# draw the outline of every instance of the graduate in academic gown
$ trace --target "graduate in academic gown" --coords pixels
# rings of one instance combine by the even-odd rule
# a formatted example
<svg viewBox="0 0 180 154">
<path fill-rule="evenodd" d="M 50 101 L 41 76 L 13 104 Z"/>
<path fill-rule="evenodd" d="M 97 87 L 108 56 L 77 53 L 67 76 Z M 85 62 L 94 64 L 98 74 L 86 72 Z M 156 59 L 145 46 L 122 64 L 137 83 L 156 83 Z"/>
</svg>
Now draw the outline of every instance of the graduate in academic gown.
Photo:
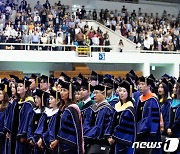
<svg viewBox="0 0 180 154">
<path fill-rule="evenodd" d="M 102 144 L 102 146 L 106 146 L 107 149 L 106 152 L 108 151 L 109 143 L 108 144 L 108 139 L 111 133 L 112 127 L 112 121 L 114 113 L 114 110 L 105 98 L 106 98 L 106 86 L 102 85 L 98 85 L 94 87 L 94 99 L 96 103 L 97 104 L 94 104 L 85 110 L 84 117 L 83 129 L 84 133 L 85 144 L 86 152 L 93 152 L 90 150 L 96 150 L 94 151 L 103 153 L 100 148 Z M 99 148 L 98 149 L 94 149 L 97 144 Z"/>
<path fill-rule="evenodd" d="M 152 79 L 148 78 L 146 78 L 142 76 L 142 77 L 139 78 L 139 87 L 140 91 L 142 94 L 138 103 L 136 115 L 137 115 L 137 141 L 148 142 L 157 142 L 161 141 L 160 126 L 160 109 L 157 97 L 154 93 L 151 92 L 151 88 L 154 87 L 154 82 Z M 154 148 L 153 151 L 153 153 L 161 153 L 161 149 L 157 148 Z M 141 148 L 139 152 L 141 153 L 144 151 Z M 149 152 L 151 149 L 143 149 L 148 151 L 145 152 Z"/>
<path fill-rule="evenodd" d="M 113 125 L 112 137 L 108 139 L 109 143 L 111 144 L 115 144 L 115 149 L 114 153 L 117 154 L 121 153 L 126 154 L 132 154 L 136 151 L 132 147 L 133 142 L 137 141 L 136 140 L 136 125 L 135 110 L 133 105 L 132 96 L 132 85 L 127 81 L 125 80 L 121 82 L 119 86 L 120 87 L 119 92 L 120 101 L 115 105 L 116 114 L 115 115 Z"/>
<path fill-rule="evenodd" d="M 115 91 L 114 93 L 114 89 L 115 85 L 114 87 L 115 83 L 114 85 L 114 79 L 108 74 L 107 73 L 104 77 L 103 81 L 104 85 L 106 85 L 108 87 L 107 92 L 106 100 L 107 100 L 109 104 L 113 107 L 115 106 L 115 104 L 119 102 L 119 96 L 116 96 Z"/>
<path fill-rule="evenodd" d="M 6 152 L 5 144 L 6 140 L 6 135 L 4 129 L 4 124 L 7 117 L 8 112 L 7 107 L 8 109 L 8 102 L 9 98 L 6 92 L 7 90 L 7 85 L 5 85 L 1 83 L 0 84 L 0 152 L 1 154 L 5 154 Z"/>
<path fill-rule="evenodd" d="M 57 136 L 57 140 L 51 143 L 50 147 L 52 147 L 58 144 L 58 152 L 59 154 L 63 153 L 74 154 L 83 154 L 84 152 L 84 145 L 82 129 L 82 122 L 81 113 L 77 105 L 77 104 L 74 103 L 74 95 L 75 87 L 71 84 L 73 83 L 65 82 L 64 82 L 60 80 L 61 88 L 60 93 L 62 101 L 62 108 L 61 108 L 63 113 L 62 114 L 60 122 L 60 127 Z"/>
<path fill-rule="evenodd" d="M 78 103 L 78 106 L 81 111 L 82 112 L 87 108 L 92 105 L 95 104 L 94 99 L 93 101 L 90 97 L 90 86 L 91 86 L 89 82 L 88 84 L 88 82 L 84 80 L 81 84 L 80 86 L 80 90 L 82 99 L 82 101 Z"/>
<path fill-rule="evenodd" d="M 43 113 L 47 111 L 48 109 L 48 108 L 44 106 L 44 101 L 46 98 L 47 95 L 48 97 L 50 96 L 45 94 L 46 92 L 41 91 L 43 90 L 37 89 L 36 90 L 34 94 L 35 106 L 36 107 L 32 110 L 34 111 L 33 121 L 31 126 L 28 126 L 33 128 L 31 130 L 33 131 L 30 133 L 29 132 L 28 140 L 30 144 L 30 147 L 29 152 L 33 153 L 31 154 L 35 153 L 39 153 L 39 154 L 43 151 L 41 151 L 35 146 L 36 143 L 34 138 L 33 138 L 35 130 L 37 129 L 38 125 L 38 124 Z"/>
<path fill-rule="evenodd" d="M 48 117 L 48 124 L 47 128 L 43 133 L 40 138 L 37 144 L 40 149 L 42 146 L 46 154 L 47 153 L 58 153 L 57 150 L 58 150 L 57 146 L 51 147 L 53 146 L 50 146 L 52 142 L 56 140 L 56 136 L 58 132 L 59 128 L 59 124 L 61 111 L 59 110 L 60 100 L 60 93 L 58 91 L 50 90 L 49 105 L 50 108 L 48 112 L 50 112 L 46 114 L 48 115 L 49 113 L 51 116 L 50 120 Z"/>
<path fill-rule="evenodd" d="M 167 134 L 167 129 L 169 125 L 170 111 L 170 110 L 172 99 L 170 96 L 169 92 L 169 88 L 168 84 L 169 85 L 168 81 L 165 78 L 161 80 L 163 81 L 159 84 L 158 89 L 159 104 L 161 109 L 163 124 L 163 126 L 161 126 L 162 138 L 163 141 L 164 139 L 163 140 L 164 135 L 166 138 Z"/>
<path fill-rule="evenodd" d="M 8 153 L 12 153 L 11 154 L 15 153 L 19 153 L 24 154 L 28 153 L 29 145 L 27 141 L 28 135 L 31 131 L 29 125 L 31 125 L 32 121 L 33 114 L 34 100 L 30 95 L 30 92 L 29 85 L 32 83 L 23 79 L 24 80 L 18 80 L 17 91 L 20 97 L 18 100 L 14 100 L 11 106 L 10 107 L 9 112 L 5 125 L 5 129 L 7 132 L 6 136 L 9 138 L 8 147 Z"/>
<path fill-rule="evenodd" d="M 169 126 L 167 130 L 167 132 L 169 136 L 169 137 L 180 138 L 180 82 L 178 79 L 178 81 L 174 86 L 174 91 L 176 91 L 174 99 L 172 101 L 170 112 L 170 122 Z M 180 152 L 180 149 L 178 149 L 178 151 L 176 153 Z"/>
<path fill-rule="evenodd" d="M 35 93 L 38 88 L 39 90 L 38 86 L 39 84 L 39 80 L 38 76 L 37 76 L 34 74 L 33 73 L 29 79 L 30 83 L 31 81 L 30 89 L 32 93 L 33 96 L 35 96 Z"/>
</svg>

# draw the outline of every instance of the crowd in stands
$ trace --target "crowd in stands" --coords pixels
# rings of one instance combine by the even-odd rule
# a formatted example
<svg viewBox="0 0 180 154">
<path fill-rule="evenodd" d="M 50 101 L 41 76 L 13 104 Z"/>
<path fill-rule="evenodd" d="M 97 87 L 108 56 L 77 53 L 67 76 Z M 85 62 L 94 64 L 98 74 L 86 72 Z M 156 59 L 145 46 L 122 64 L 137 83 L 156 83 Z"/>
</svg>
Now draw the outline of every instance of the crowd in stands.
<svg viewBox="0 0 180 154">
<path fill-rule="evenodd" d="M 94 45 L 102 45 L 107 46 L 111 44 L 108 32 L 103 33 L 100 28 L 95 29 L 94 27 L 88 25 L 88 22 L 83 22 L 84 19 L 90 19 L 97 20 L 120 35 L 126 37 L 133 42 L 137 44 L 137 47 L 140 47 L 145 50 L 174 51 L 179 50 L 180 46 L 179 39 L 179 32 L 180 28 L 179 19 L 180 15 L 176 17 L 167 13 L 167 11 L 163 12 L 162 16 L 157 13 L 153 14 L 142 13 L 140 7 L 137 13 L 134 9 L 130 14 L 125 6 L 120 10 L 110 11 L 108 9 L 97 12 L 96 9 L 87 11 L 83 5 L 81 9 L 77 9 L 76 12 L 71 12 L 59 1 L 52 6 L 48 0 L 42 5 L 38 0 L 36 5 L 33 7 L 28 4 L 26 0 L 22 0 L 19 6 L 12 1 L 7 0 L 6 3 L 0 3 L 0 41 L 3 43 L 19 43 L 50 44 L 54 44 L 53 50 L 63 50 L 62 45 Z M 7 46 L 1 46 L 1 49 L 24 49 L 24 46 L 14 46 L 14 47 L 6 45 Z M 43 46 L 41 50 L 50 50 L 49 46 Z M 32 49 L 36 49 L 38 47 L 32 47 Z M 67 48 L 67 50 L 71 50 L 71 48 Z"/>
</svg>

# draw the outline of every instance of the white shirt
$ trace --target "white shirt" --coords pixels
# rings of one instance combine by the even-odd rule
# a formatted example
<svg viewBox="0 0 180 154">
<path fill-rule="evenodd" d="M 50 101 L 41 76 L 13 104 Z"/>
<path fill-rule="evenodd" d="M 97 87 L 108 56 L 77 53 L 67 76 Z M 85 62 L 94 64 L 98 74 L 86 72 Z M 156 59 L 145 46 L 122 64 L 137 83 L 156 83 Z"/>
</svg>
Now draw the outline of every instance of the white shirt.
<svg viewBox="0 0 180 154">
<path fill-rule="evenodd" d="M 87 104 L 90 100 L 91 102 L 91 98 L 89 96 L 89 98 L 84 101 L 83 100 L 83 105 Z"/>
<path fill-rule="evenodd" d="M 45 111 L 44 112 L 46 113 L 47 117 L 50 117 L 55 114 L 59 111 L 59 108 L 58 108 L 54 110 L 52 109 L 48 109 Z"/>
</svg>

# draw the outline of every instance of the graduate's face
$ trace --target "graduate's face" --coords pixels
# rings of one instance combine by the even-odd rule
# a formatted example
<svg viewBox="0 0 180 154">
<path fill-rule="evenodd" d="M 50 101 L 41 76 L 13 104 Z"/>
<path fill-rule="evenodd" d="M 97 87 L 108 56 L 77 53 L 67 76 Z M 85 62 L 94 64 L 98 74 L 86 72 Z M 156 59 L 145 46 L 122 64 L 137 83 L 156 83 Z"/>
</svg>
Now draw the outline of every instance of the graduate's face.
<svg viewBox="0 0 180 154">
<path fill-rule="evenodd" d="M 120 87 L 119 92 L 119 96 L 122 101 L 126 101 L 127 97 L 128 97 L 128 93 L 126 89 L 122 87 Z"/>
<path fill-rule="evenodd" d="M 29 79 L 30 83 L 31 82 L 30 86 L 30 90 L 34 90 L 36 88 L 36 84 L 35 79 Z"/>
<path fill-rule="evenodd" d="M 24 84 L 20 83 L 18 83 L 17 88 L 17 93 L 21 95 L 22 94 L 24 94 L 27 90 L 28 89 L 24 87 Z"/>
<path fill-rule="evenodd" d="M 43 92 L 44 91 L 48 90 L 49 87 L 47 82 L 44 82 L 44 80 L 41 80 L 40 84 L 40 88 Z"/>
<path fill-rule="evenodd" d="M 145 94 L 147 91 L 148 87 L 146 83 L 144 82 L 140 82 L 139 85 L 139 89 L 142 94 Z"/>
<path fill-rule="evenodd" d="M 87 89 L 81 88 L 80 90 L 82 98 L 83 99 L 87 99 L 85 98 L 89 97 L 89 93 Z"/>
<path fill-rule="evenodd" d="M 60 93 L 62 101 L 63 100 L 67 100 L 69 97 L 69 90 L 65 89 L 66 88 L 61 88 Z"/>
<path fill-rule="evenodd" d="M 52 108 L 56 108 L 58 105 L 58 101 L 52 96 L 50 96 L 49 101 L 49 107 Z"/>
<path fill-rule="evenodd" d="M 0 101 L 3 101 L 4 99 L 4 95 L 2 90 L 0 90 Z"/>
<path fill-rule="evenodd" d="M 15 84 L 12 84 L 11 89 L 12 94 L 13 96 L 16 95 L 16 89 Z"/>
<path fill-rule="evenodd" d="M 173 94 L 176 94 L 176 84 L 174 84 L 173 89 Z"/>
<path fill-rule="evenodd" d="M 165 94 L 164 89 L 162 84 L 160 84 L 158 88 L 158 94 L 161 96 Z"/>
<path fill-rule="evenodd" d="M 110 96 L 112 95 L 113 89 L 109 89 L 108 91 L 107 89 L 107 95 Z"/>
<path fill-rule="evenodd" d="M 60 91 L 61 89 L 61 85 L 59 83 L 57 86 L 57 91 Z"/>
<path fill-rule="evenodd" d="M 103 101 L 104 101 L 105 97 L 104 92 L 97 90 L 95 90 L 94 93 L 94 98 L 95 102 L 100 103 Z"/>
<path fill-rule="evenodd" d="M 36 107 L 40 107 L 41 105 L 41 98 L 39 96 L 35 95 L 35 103 Z"/>
<path fill-rule="evenodd" d="M 95 80 L 90 80 L 90 84 L 93 86 L 96 86 L 97 85 L 97 81 Z"/>
<path fill-rule="evenodd" d="M 75 99 L 77 102 L 81 101 L 82 98 L 81 95 L 80 91 L 75 91 Z"/>
</svg>

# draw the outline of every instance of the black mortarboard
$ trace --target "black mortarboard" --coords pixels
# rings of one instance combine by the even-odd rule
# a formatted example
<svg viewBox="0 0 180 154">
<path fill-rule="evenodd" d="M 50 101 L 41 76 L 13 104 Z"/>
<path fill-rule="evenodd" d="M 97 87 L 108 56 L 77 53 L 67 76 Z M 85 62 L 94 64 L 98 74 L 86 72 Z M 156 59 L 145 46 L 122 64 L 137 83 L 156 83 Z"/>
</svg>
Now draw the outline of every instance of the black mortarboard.
<svg viewBox="0 0 180 154">
<path fill-rule="evenodd" d="M 5 86 L 4 84 L 0 83 L 0 90 L 3 91 L 5 90 Z M 6 92 L 7 91 L 5 91 L 5 92 Z"/>
<path fill-rule="evenodd" d="M 139 81 L 141 82 L 145 82 L 148 86 L 149 85 L 154 89 L 155 89 L 155 85 L 153 79 L 149 78 L 144 78 L 146 77 L 143 76 L 139 77 Z"/>
<path fill-rule="evenodd" d="M 75 81 L 76 82 L 73 82 L 74 87 L 75 85 L 75 91 L 80 91 L 80 86 L 81 86 L 79 82 Z"/>
<path fill-rule="evenodd" d="M 89 90 L 88 89 L 89 83 L 87 81 L 83 81 L 80 86 L 81 88 Z"/>
<path fill-rule="evenodd" d="M 54 90 L 50 90 L 50 95 L 52 95 L 56 100 L 62 98 L 60 96 L 60 92 Z"/>
<path fill-rule="evenodd" d="M 174 77 L 171 77 L 169 81 L 170 82 L 171 82 L 173 86 L 175 84 L 175 80 Z"/>
<path fill-rule="evenodd" d="M 9 75 L 11 79 L 12 78 L 15 79 L 16 83 L 19 79 L 20 78 L 14 75 Z"/>
<path fill-rule="evenodd" d="M 162 77 L 163 78 L 168 78 L 169 80 L 170 76 L 169 75 L 165 73 Z"/>
<path fill-rule="evenodd" d="M 114 84 L 113 81 L 114 83 L 113 79 L 109 78 L 105 78 L 104 81 L 104 85 L 105 85 L 111 89 L 112 89 Z"/>
<path fill-rule="evenodd" d="M 43 97 L 42 96 L 44 92 L 45 91 L 39 90 L 41 89 L 36 89 L 36 92 L 33 94 L 36 95 L 39 97 Z"/>
<path fill-rule="evenodd" d="M 84 78 L 83 76 L 80 72 L 79 75 L 77 77 L 78 80 L 82 80 L 83 82 Z"/>
<path fill-rule="evenodd" d="M 65 88 L 65 89 L 69 90 L 69 99 L 72 99 L 72 97 L 76 89 L 76 88 L 73 84 L 69 82 L 65 82 L 61 80 L 59 80 L 59 84 L 61 85 L 61 88 Z"/>
<path fill-rule="evenodd" d="M 150 76 L 148 78 L 154 79 L 153 80 L 155 83 L 156 79 L 153 74 L 150 74 Z"/>
<path fill-rule="evenodd" d="M 22 83 L 25 87 L 29 87 L 31 83 L 30 81 L 24 79 L 20 79 L 16 82 L 18 83 Z"/>
<path fill-rule="evenodd" d="M 37 77 L 35 74 L 32 74 L 30 78 L 30 79 L 34 79 L 36 83 L 36 87 L 37 85 L 38 87 L 39 81 L 38 75 Z"/>
<path fill-rule="evenodd" d="M 1 81 L 1 83 L 8 85 L 9 85 L 9 80 L 7 78 L 3 78 Z"/>
<path fill-rule="evenodd" d="M 96 85 L 95 87 L 94 85 L 94 90 L 105 91 L 105 86 L 103 85 Z"/>
<path fill-rule="evenodd" d="M 166 86 L 168 86 L 168 82 L 164 77 L 162 80 L 162 83 L 166 84 Z"/>
<path fill-rule="evenodd" d="M 90 80 L 97 80 L 98 78 L 98 74 L 94 71 L 92 71 L 90 76 L 89 77 Z"/>
<path fill-rule="evenodd" d="M 61 72 L 60 76 L 64 77 L 64 80 L 68 82 L 70 82 L 71 78 L 71 77 L 68 76 L 68 75 L 63 72 Z"/>
<path fill-rule="evenodd" d="M 132 80 L 136 80 L 136 75 L 134 71 L 132 69 L 130 72 L 126 74 L 126 77 L 130 77 Z"/>
<path fill-rule="evenodd" d="M 50 83 L 52 79 L 45 75 L 42 75 L 40 78 L 41 81 L 43 79 L 44 82 Z"/>
<path fill-rule="evenodd" d="M 128 92 L 129 94 L 130 92 L 130 83 L 128 81 L 124 80 L 119 84 L 119 87 L 121 87 L 125 88 Z"/>
</svg>

